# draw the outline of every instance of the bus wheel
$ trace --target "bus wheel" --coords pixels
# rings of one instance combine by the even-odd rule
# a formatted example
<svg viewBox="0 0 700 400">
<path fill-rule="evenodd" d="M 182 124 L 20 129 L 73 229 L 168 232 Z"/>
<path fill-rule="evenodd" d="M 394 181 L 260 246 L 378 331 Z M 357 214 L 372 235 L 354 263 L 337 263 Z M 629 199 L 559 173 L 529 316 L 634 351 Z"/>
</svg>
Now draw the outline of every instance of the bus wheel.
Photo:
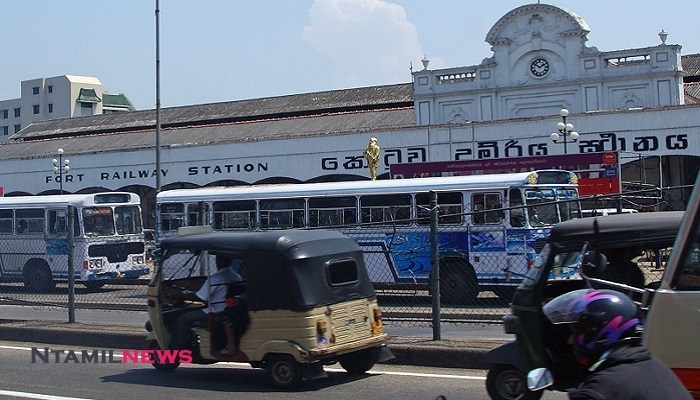
<svg viewBox="0 0 700 400">
<path fill-rule="evenodd" d="M 466 305 L 475 303 L 479 293 L 479 288 L 476 275 L 472 267 L 463 260 L 448 260 L 441 261 L 440 268 L 440 292 L 441 302 L 448 304 Z"/>
<path fill-rule="evenodd" d="M 372 347 L 340 356 L 338 360 L 340 364 L 349 374 L 356 375 L 362 374 L 371 369 L 375 365 L 379 358 L 380 353 L 378 348 Z"/>
<path fill-rule="evenodd" d="M 153 363 L 154 368 L 160 371 L 168 372 L 176 369 L 180 365 L 179 361 L 169 362 L 162 362 L 156 353 L 159 350 L 161 350 L 156 340 L 152 340 L 152 341 L 148 343 L 148 348 L 154 351 L 153 355 L 151 355 L 151 359 Z"/>
<path fill-rule="evenodd" d="M 55 288 L 55 282 L 53 281 L 49 267 L 43 261 L 31 260 L 23 267 L 23 281 L 25 287 L 34 292 L 48 292 Z"/>
<path fill-rule="evenodd" d="M 299 364 L 291 355 L 285 354 L 273 354 L 266 357 L 265 364 L 265 368 L 267 372 L 269 380 L 274 387 L 287 390 L 296 388 L 302 382 L 302 370 Z"/>
</svg>

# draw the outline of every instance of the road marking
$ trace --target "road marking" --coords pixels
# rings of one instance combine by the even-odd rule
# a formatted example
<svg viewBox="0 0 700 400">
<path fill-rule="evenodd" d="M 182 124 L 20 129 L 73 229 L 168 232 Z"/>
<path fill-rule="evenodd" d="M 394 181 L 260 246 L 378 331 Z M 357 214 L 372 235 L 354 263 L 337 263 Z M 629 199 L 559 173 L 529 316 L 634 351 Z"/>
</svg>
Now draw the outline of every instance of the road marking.
<svg viewBox="0 0 700 400">
<path fill-rule="evenodd" d="M 21 398 L 25 398 L 37 400 L 91 400 L 93 399 L 60 396 L 46 395 L 33 393 L 21 392 L 12 391 L 0 390 L 0 396 L 11 396 Z M 7 346 L 3 346 L 4 349 Z"/>
<path fill-rule="evenodd" d="M 436 374 L 426 373 L 406 372 L 382 370 L 380 366 L 379 369 L 375 368 L 367 372 L 368 374 L 379 375 L 391 375 L 398 376 L 421 377 L 444 378 L 452 379 L 475 380 L 486 380 L 486 378 L 482 376 L 463 375 L 451 374 Z M 217 364 L 222 367 L 233 368 L 238 368 L 255 369 L 247 363 L 231 362 L 222 362 Z M 0 349 L 7 349 L 16 350 L 31 351 L 33 348 L 12 346 L 0 345 Z M 324 370 L 331 372 L 345 372 L 345 370 L 341 368 L 324 367 Z M 112 356 L 115 358 L 121 358 L 121 354 L 116 353 Z M 198 366 L 195 364 L 188 364 L 188 366 Z"/>
</svg>

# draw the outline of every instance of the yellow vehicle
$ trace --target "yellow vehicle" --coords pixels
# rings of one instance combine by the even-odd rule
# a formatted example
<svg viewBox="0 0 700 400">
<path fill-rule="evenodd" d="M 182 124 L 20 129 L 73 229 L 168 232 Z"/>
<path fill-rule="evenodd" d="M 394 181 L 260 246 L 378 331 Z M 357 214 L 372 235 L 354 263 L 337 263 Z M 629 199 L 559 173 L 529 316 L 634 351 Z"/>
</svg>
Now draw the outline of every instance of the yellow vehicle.
<svg viewBox="0 0 700 400">
<path fill-rule="evenodd" d="M 668 364 L 696 398 L 700 398 L 700 178 L 689 201 L 672 251 L 668 260 L 660 286 L 655 292 L 644 326 L 643 342 L 655 356 Z"/>
<path fill-rule="evenodd" d="M 189 227 L 200 233 L 180 231 L 178 236 L 162 240 L 156 250 L 156 271 L 148 289 L 149 321 L 146 325 L 150 347 L 156 353 L 184 350 L 187 357 L 173 358 L 152 356 L 155 369 L 166 371 L 175 369 L 182 361 L 203 364 L 230 361 L 248 362 L 253 367 L 266 369 L 272 385 L 286 389 L 297 387 L 303 380 L 324 377 L 323 365 L 338 362 L 350 374 L 363 374 L 376 363 L 393 357 L 386 346 L 388 335 L 383 331 L 381 311 L 372 285 L 365 269 L 362 250 L 355 240 L 336 231 L 316 230 L 284 230 L 249 232 L 202 232 L 206 227 Z M 223 312 L 210 312 L 202 322 L 191 327 L 187 338 L 175 338 L 178 317 L 192 309 L 208 307 L 213 310 L 213 295 L 208 302 L 183 300 L 189 294 L 198 291 L 216 270 L 215 259 L 219 255 L 237 260 L 239 272 L 246 287 L 246 304 L 250 323 L 247 330 L 239 336 L 236 351 L 231 354 L 221 354 L 227 342 L 223 324 Z M 179 349 L 173 347 L 174 342 L 188 344 Z M 212 294 L 214 283 L 206 286 Z"/>
</svg>

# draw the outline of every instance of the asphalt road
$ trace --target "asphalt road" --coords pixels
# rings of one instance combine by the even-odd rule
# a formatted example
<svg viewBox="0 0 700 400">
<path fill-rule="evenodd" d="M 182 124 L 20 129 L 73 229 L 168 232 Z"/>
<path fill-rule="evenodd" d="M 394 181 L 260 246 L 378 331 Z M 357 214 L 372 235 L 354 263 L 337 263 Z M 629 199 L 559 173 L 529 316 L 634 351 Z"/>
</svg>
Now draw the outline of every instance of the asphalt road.
<svg viewBox="0 0 700 400">
<path fill-rule="evenodd" d="M 330 398 L 339 400 L 374 399 L 434 399 L 441 394 L 446 399 L 489 400 L 484 385 L 486 371 L 383 365 L 379 365 L 366 374 L 352 377 L 336 366 L 327 367 L 328 378 L 308 382 L 297 391 L 284 392 L 269 388 L 264 371 L 251 368 L 244 364 L 230 363 L 205 366 L 185 365 L 170 373 L 159 372 L 149 365 L 114 363 L 37 362 L 31 363 L 31 347 L 60 349 L 54 345 L 35 343 L 0 342 L 0 363 L 3 367 L 3 372 L 0 376 L 0 398 L 9 400 L 30 399 L 55 400 L 98 400 L 161 399 L 178 400 L 205 399 L 272 399 L 299 400 L 313 398 Z M 542 399 L 549 400 L 567 399 L 564 393 L 546 392 Z M 64 350 L 82 350 L 76 347 L 59 346 Z"/>
</svg>

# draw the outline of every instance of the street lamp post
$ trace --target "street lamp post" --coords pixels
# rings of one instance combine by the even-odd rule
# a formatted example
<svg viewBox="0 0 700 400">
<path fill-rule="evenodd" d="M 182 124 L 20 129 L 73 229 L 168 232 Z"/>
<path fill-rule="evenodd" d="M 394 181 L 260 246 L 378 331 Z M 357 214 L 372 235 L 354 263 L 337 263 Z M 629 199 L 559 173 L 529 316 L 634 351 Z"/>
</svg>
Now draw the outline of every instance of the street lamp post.
<svg viewBox="0 0 700 400">
<path fill-rule="evenodd" d="M 558 133 L 554 132 L 550 135 L 550 139 L 554 142 L 558 142 L 560 138 L 563 138 L 564 148 L 564 154 L 567 154 L 567 136 L 573 142 L 577 141 L 579 137 L 579 132 L 574 131 L 574 127 L 572 123 L 567 123 L 566 120 L 569 114 L 569 110 L 565 109 L 560 109 L 560 115 L 562 118 L 562 122 L 557 123 L 556 126 Z"/>
<path fill-rule="evenodd" d="M 53 167 L 53 172 L 58 175 L 60 194 L 63 194 L 63 175 L 69 171 L 70 167 L 69 168 L 70 161 L 67 159 L 63 159 L 63 155 L 64 151 L 61 147 L 57 151 L 58 155 L 58 159 L 52 159 Z"/>
</svg>

